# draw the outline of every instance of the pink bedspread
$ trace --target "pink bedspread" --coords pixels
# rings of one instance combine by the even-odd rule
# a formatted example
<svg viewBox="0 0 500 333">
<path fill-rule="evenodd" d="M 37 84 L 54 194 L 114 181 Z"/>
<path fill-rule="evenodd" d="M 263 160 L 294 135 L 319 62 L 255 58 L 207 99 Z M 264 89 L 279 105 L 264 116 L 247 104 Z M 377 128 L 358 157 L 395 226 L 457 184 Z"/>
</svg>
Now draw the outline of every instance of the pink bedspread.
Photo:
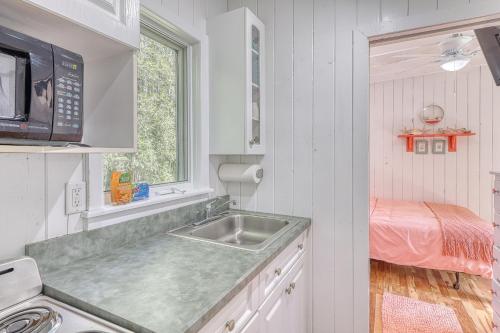
<svg viewBox="0 0 500 333">
<path fill-rule="evenodd" d="M 443 238 L 439 221 L 435 217 L 433 213 L 423 202 L 399 201 L 379 199 L 371 201 L 370 236 L 370 254 L 371 258 L 400 265 L 413 266 L 424 268 L 462 272 L 492 278 L 492 263 L 481 260 L 470 260 L 463 256 L 457 257 L 443 256 L 442 252 L 443 246 Z"/>
</svg>

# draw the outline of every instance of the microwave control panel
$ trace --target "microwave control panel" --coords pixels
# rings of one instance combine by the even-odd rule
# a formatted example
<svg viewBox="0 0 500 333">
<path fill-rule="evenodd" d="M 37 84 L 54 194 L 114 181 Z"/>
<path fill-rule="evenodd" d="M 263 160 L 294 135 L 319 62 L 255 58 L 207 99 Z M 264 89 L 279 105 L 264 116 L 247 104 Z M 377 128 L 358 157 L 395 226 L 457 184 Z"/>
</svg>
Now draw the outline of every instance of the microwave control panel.
<svg viewBox="0 0 500 333">
<path fill-rule="evenodd" d="M 51 139 L 52 141 L 81 142 L 83 131 L 83 60 L 81 56 L 53 45 L 54 59 L 54 100 L 53 129 Z"/>
</svg>

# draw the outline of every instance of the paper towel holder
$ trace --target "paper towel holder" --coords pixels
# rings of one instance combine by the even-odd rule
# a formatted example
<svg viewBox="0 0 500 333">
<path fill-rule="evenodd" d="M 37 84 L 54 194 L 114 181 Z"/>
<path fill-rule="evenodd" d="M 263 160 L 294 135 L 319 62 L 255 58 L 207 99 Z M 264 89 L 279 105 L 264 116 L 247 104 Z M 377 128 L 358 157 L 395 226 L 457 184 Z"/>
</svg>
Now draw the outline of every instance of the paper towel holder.
<svg viewBox="0 0 500 333">
<path fill-rule="evenodd" d="M 264 174 L 262 166 L 255 164 L 228 163 L 223 163 L 219 165 L 217 174 L 220 181 L 223 182 L 251 183 L 259 184 L 262 179 Z M 229 175 L 227 173 L 229 168 Z"/>
</svg>

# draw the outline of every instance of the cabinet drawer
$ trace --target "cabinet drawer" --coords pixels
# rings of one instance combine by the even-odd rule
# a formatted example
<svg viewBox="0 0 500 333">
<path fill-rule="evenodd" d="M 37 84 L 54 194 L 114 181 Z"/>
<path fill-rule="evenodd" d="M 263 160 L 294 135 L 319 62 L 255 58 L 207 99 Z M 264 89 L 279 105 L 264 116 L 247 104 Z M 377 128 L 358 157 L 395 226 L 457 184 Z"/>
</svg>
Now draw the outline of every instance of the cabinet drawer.
<svg viewBox="0 0 500 333">
<path fill-rule="evenodd" d="M 500 214 L 500 193 L 496 193 L 493 195 L 494 199 L 494 210 L 496 214 Z"/>
<path fill-rule="evenodd" d="M 500 246 L 500 213 L 495 212 L 494 217 L 494 244 L 498 246 Z"/>
<path fill-rule="evenodd" d="M 499 190 L 500 190 L 500 176 L 496 176 L 495 178 L 494 185 L 494 189 Z"/>
<path fill-rule="evenodd" d="M 260 274 L 260 290 L 261 300 L 264 300 L 269 295 L 295 263 L 306 250 L 307 231 L 303 233 L 296 239 L 265 268 Z"/>
<path fill-rule="evenodd" d="M 500 248 L 497 246 L 493 246 L 493 257 L 492 262 L 493 274 L 494 278 L 499 279 L 500 279 Z M 500 293 L 499 296 L 500 298 Z"/>
<path fill-rule="evenodd" d="M 259 292 L 258 288 L 259 284 L 259 276 L 258 276 L 250 283 L 236 296 L 207 324 L 198 333 L 216 333 L 239 332 L 244 328 L 247 323 L 252 317 L 256 311 L 259 305 Z"/>
<path fill-rule="evenodd" d="M 498 314 L 500 314 L 500 282 L 496 279 L 498 278 L 493 278 L 492 283 L 492 298 L 493 298 L 492 302 L 493 310 Z"/>
<path fill-rule="evenodd" d="M 498 314 L 494 311 L 493 314 L 493 333 L 500 333 L 500 318 Z"/>
</svg>

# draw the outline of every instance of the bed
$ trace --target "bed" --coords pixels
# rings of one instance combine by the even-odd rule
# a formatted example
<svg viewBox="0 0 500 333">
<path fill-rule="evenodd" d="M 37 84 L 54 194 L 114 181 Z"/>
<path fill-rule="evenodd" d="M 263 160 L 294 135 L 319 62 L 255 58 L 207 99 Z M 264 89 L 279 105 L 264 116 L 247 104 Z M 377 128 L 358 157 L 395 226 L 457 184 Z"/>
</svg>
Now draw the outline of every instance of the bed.
<svg viewBox="0 0 500 333">
<path fill-rule="evenodd" d="M 372 199 L 370 203 L 370 258 L 400 265 L 413 266 L 422 268 L 460 272 L 476 275 L 491 279 L 492 275 L 491 255 L 493 240 L 493 227 L 464 207 L 423 202 L 405 201 L 378 199 Z M 481 255 L 477 250 L 473 255 L 465 249 L 457 249 L 451 254 L 446 251 L 447 247 L 450 243 L 450 231 L 444 228 L 448 225 L 462 230 L 455 230 L 457 235 L 461 233 L 463 238 L 469 234 L 475 234 L 474 242 L 469 239 L 461 239 L 471 246 L 482 246 Z M 473 228 L 471 232 L 468 228 Z"/>
</svg>

